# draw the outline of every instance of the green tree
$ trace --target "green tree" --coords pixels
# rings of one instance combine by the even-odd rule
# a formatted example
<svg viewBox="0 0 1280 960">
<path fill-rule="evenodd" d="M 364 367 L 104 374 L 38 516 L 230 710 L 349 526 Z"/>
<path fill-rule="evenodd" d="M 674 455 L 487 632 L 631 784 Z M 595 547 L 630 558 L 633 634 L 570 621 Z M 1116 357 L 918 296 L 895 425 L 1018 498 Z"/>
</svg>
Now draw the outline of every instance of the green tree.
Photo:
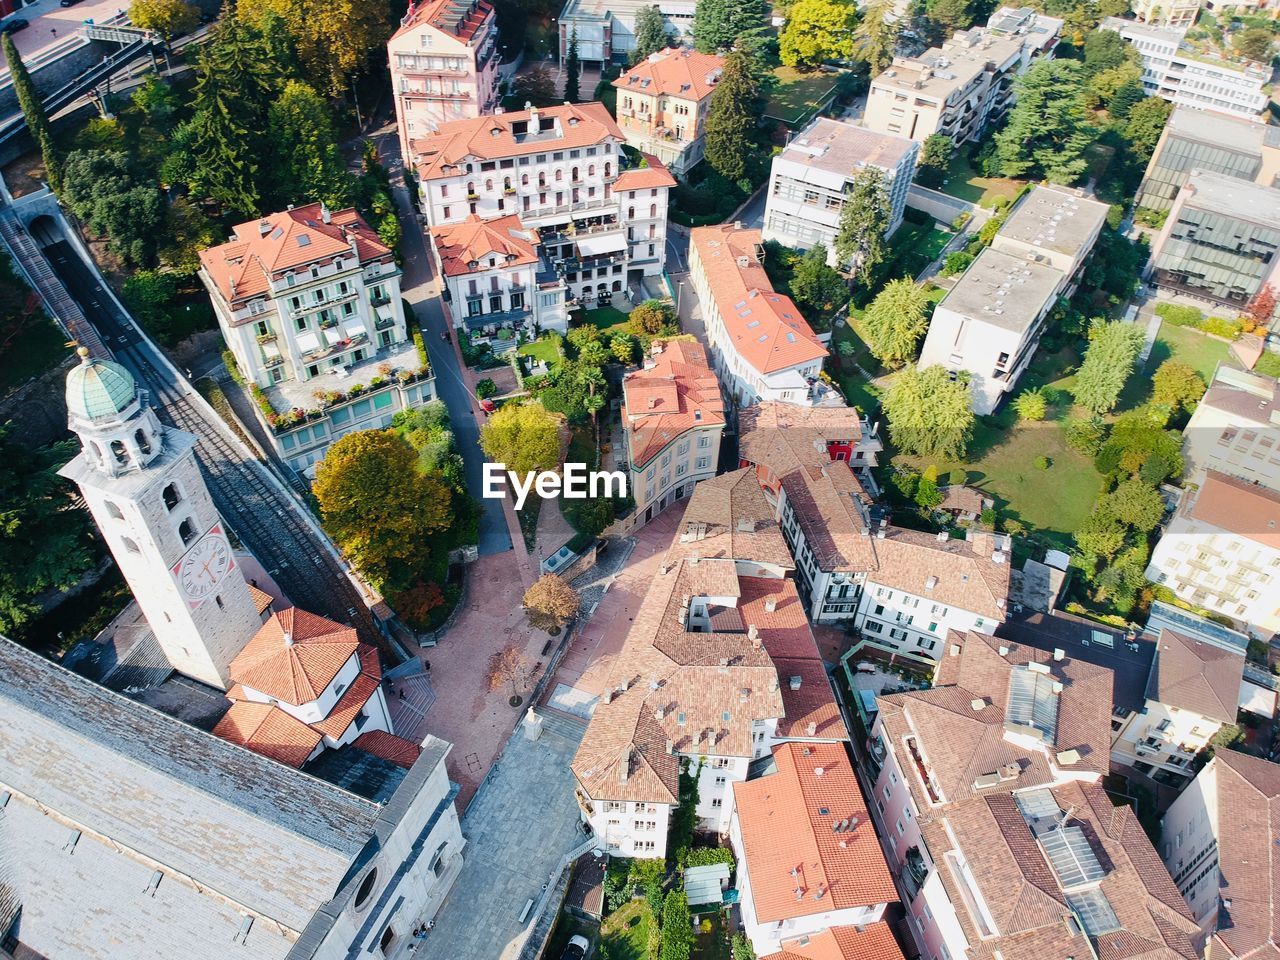
<svg viewBox="0 0 1280 960">
<path fill-rule="evenodd" d="M 1125 42 L 1119 33 L 1114 30 L 1091 30 L 1084 40 L 1083 48 L 1085 73 L 1090 76 L 1115 68 L 1132 61 Z"/>
<path fill-rule="evenodd" d="M 649 299 L 636 306 L 628 316 L 628 325 L 631 333 L 638 337 L 652 337 L 671 333 L 677 328 L 678 319 L 672 306 L 656 299 Z M 574 331 L 570 331 L 570 341 L 571 343 Z"/>
<path fill-rule="evenodd" d="M 815 315 L 821 315 L 833 309 L 847 298 L 848 290 L 844 279 L 827 262 L 827 248 L 819 243 L 804 253 L 796 263 L 790 283 L 790 293 L 802 308 L 809 307 Z"/>
<path fill-rule="evenodd" d="M 12 439 L 9 425 L 0 428 L 0 633 L 24 638 L 25 628 L 41 610 L 33 600 L 45 590 L 70 588 L 94 561 L 93 541 L 87 514 L 74 506 L 71 485 L 56 472 L 76 452 L 73 441 L 35 448 Z"/>
<path fill-rule="evenodd" d="M 51 129 L 43 104 L 43 99 L 36 89 L 28 71 L 17 50 L 11 33 L 0 34 L 0 41 L 18 102 L 33 140 L 40 151 L 48 184 L 57 194 L 62 190 L 62 167 L 55 145 Z"/>
<path fill-rule="evenodd" d="M 826 61 L 848 59 L 853 55 L 855 46 L 853 28 L 857 9 L 843 0 L 797 0 L 779 39 L 779 55 L 785 65 L 802 70 L 815 70 Z"/>
<path fill-rule="evenodd" d="M 943 497 L 937 483 L 936 477 L 932 477 L 926 472 L 920 479 L 916 487 L 914 498 L 916 503 L 926 512 L 931 511 L 942 503 Z"/>
<path fill-rule="evenodd" d="M 1024 390 L 1018 395 L 1013 404 L 1015 410 L 1021 419 L 1029 421 L 1043 421 L 1047 413 L 1047 398 L 1042 388 Z"/>
<path fill-rule="evenodd" d="M 848 265 L 856 281 L 865 288 L 869 287 L 876 269 L 885 257 L 884 229 L 889 220 L 890 210 L 883 173 L 878 167 L 868 166 L 854 175 L 845 193 L 835 239 L 835 249 L 840 263 Z"/>
<path fill-rule="evenodd" d="M 739 49 L 726 55 L 721 77 L 711 95 L 705 127 L 706 131 L 705 158 L 712 168 L 727 179 L 736 182 L 744 178 L 757 120 L 756 108 L 757 88 L 751 73 L 751 65 L 748 55 Z M 699 11 L 708 1 L 704 0 L 698 6 Z"/>
<path fill-rule="evenodd" d="M 1093 414 L 1105 413 L 1114 407 L 1125 384 L 1132 371 L 1145 336 L 1141 327 L 1121 321 L 1095 321 L 1085 358 L 1078 372 L 1072 389 L 1077 403 Z"/>
<path fill-rule="evenodd" d="M 200 10 L 183 0 L 133 0 L 129 8 L 129 20 L 133 25 L 143 29 L 153 30 L 161 34 L 166 40 L 195 30 L 199 24 Z"/>
<path fill-rule="evenodd" d="M 1117 418 L 1106 440 L 1097 451 L 1094 465 L 1103 474 L 1123 473 L 1139 475 L 1154 487 L 1170 477 L 1180 476 L 1185 465 L 1181 452 L 1182 438 L 1180 431 L 1163 429 L 1163 423 L 1155 421 L 1147 410 L 1139 409 L 1124 413 Z"/>
<path fill-rule="evenodd" d="M 895 445 L 903 452 L 945 460 L 962 460 L 972 433 L 974 421 L 968 384 L 962 380 L 952 380 L 949 371 L 940 365 L 922 369 L 909 364 L 893 378 L 881 401 L 889 421 L 891 437 Z"/>
<path fill-rule="evenodd" d="M 1141 90 L 1141 69 L 1138 65 L 1127 62 L 1119 66 L 1093 75 L 1088 84 L 1088 95 L 1095 102 L 1099 102 L 1109 107 L 1121 88 L 1137 84 Z"/>
<path fill-rule="evenodd" d="M 1087 556 L 1111 558 L 1118 552 L 1125 542 L 1126 532 L 1124 525 L 1100 501 L 1094 508 L 1091 514 L 1081 523 L 1074 536 L 1078 548 Z"/>
<path fill-rule="evenodd" d="M 1041 59 L 1014 81 L 1016 99 L 1005 126 L 995 137 L 996 150 L 1006 176 L 1042 176 L 1054 183 L 1069 184 L 1079 179 L 1087 167 L 1086 151 L 1098 137 L 1098 131 L 1087 119 L 1084 98 L 1084 75 L 1082 65 L 1075 61 Z"/>
<path fill-rule="evenodd" d="M 565 75 L 564 100 L 573 103 L 580 99 L 580 87 L 581 65 L 576 26 L 571 30 L 565 62 Z"/>
<path fill-rule="evenodd" d="M 625 333 L 618 333 L 611 339 L 609 349 L 617 361 L 625 365 L 630 365 L 635 361 L 636 339 L 632 335 Z"/>
<path fill-rule="evenodd" d="M 636 16 L 635 25 L 636 46 L 631 57 L 632 65 L 643 61 L 651 54 L 667 48 L 669 40 L 664 18 L 657 4 L 641 8 Z"/>
<path fill-rule="evenodd" d="M 928 327 L 929 300 L 922 289 L 910 278 L 901 278 L 888 282 L 867 308 L 863 320 L 863 327 L 868 335 L 872 352 L 881 362 L 889 366 L 897 366 L 914 358 L 917 343 Z"/>
<path fill-rule="evenodd" d="M 933 40 L 940 42 L 972 24 L 973 19 L 968 0 L 927 0 L 922 4 L 924 12 L 922 17 L 918 18 L 920 25 Z"/>
<path fill-rule="evenodd" d="M 521 110 L 526 103 L 536 107 L 550 106 L 557 104 L 557 94 L 555 80 L 551 73 L 545 66 L 536 65 L 529 71 L 516 78 L 512 85 L 512 109 Z"/>
<path fill-rule="evenodd" d="M 1199 402 L 1206 390 L 1205 382 L 1194 368 L 1188 363 L 1170 358 L 1164 361 L 1154 374 L 1152 400 L 1157 403 L 1167 405 L 1172 409 L 1189 409 Z"/>
<path fill-rule="evenodd" d="M 661 929 L 661 943 L 658 960 L 689 960 L 695 939 L 686 894 L 680 890 L 673 889 L 667 892 L 663 905 Z"/>
<path fill-rule="evenodd" d="M 352 192 L 352 182 L 338 147 L 327 104 L 314 89 L 302 81 L 290 80 L 268 111 L 268 138 L 274 157 L 272 180 L 278 191 L 271 204 L 273 208 L 322 201 L 331 209 L 342 209 L 350 203 Z"/>
<path fill-rule="evenodd" d="M 1129 142 L 1137 160 L 1145 163 L 1151 156 L 1172 110 L 1172 104 L 1158 97 L 1147 97 L 1137 102 L 1129 111 L 1124 129 L 1124 135 Z"/>
<path fill-rule="evenodd" d="M 312 489 L 320 509 L 322 525 L 351 563 L 377 588 L 408 585 L 430 564 L 434 535 L 446 530 L 453 520 L 451 492 L 440 477 L 417 470 L 417 454 L 408 441 L 393 430 L 366 430 L 348 434 L 331 445 L 316 470 L 316 480 Z"/>
<path fill-rule="evenodd" d="M 871 75 L 877 75 L 891 65 L 902 27 L 901 20 L 893 13 L 893 3 L 888 0 L 874 0 L 862 9 L 860 19 L 853 33 L 853 55 L 867 63 Z"/>
<path fill-rule="evenodd" d="M 384 47 L 391 33 L 392 17 L 388 0 L 329 0 L 322 4 L 300 3 L 295 0 L 238 0 L 235 9 L 236 15 L 265 33 L 273 19 L 279 21 L 287 31 L 307 77 L 333 97 L 343 93 L 356 73 L 367 66 L 375 55 L 385 57 Z"/>
<path fill-rule="evenodd" d="M 954 146 L 951 138 L 943 134 L 936 133 L 931 135 L 924 141 L 917 166 L 916 179 L 921 185 L 932 188 L 941 186 L 946 176 Z"/>
<path fill-rule="evenodd" d="M 1120 86 L 1107 104 L 1108 113 L 1114 118 L 1124 120 L 1130 116 L 1134 107 L 1146 98 L 1140 80 L 1130 79 Z"/>
<path fill-rule="evenodd" d="M 1164 504 L 1158 491 L 1138 477 L 1131 477 L 1117 486 L 1107 498 L 1107 507 L 1112 516 L 1141 533 L 1147 533 L 1154 529 L 1164 515 Z"/>
<path fill-rule="evenodd" d="M 532 471 L 554 470 L 560 461 L 560 418 L 549 412 L 538 402 L 520 404 L 508 403 L 491 416 L 480 431 L 480 445 L 490 462 L 506 464 L 506 469 L 522 474 Z"/>
<path fill-rule="evenodd" d="M 142 179 L 124 152 L 74 151 L 66 159 L 63 198 L 72 211 L 85 222 L 92 232 L 108 237 L 108 247 L 132 265 L 148 265 L 154 261 L 157 243 L 166 219 L 163 198 L 156 187 Z"/>
<path fill-rule="evenodd" d="M 1241 56 L 1267 65 L 1271 63 L 1274 53 L 1274 38 L 1270 30 L 1260 27 L 1250 27 L 1243 30 L 1238 31 L 1232 35 L 1232 45 Z"/>
<path fill-rule="evenodd" d="M 948 277 L 963 273 L 976 259 L 975 255 L 963 250 L 956 250 L 948 254 L 944 260 L 942 268 L 940 272 L 943 277 Z"/>
<path fill-rule="evenodd" d="M 1064 431 L 1066 443 L 1075 450 L 1090 456 L 1097 455 L 1106 435 L 1106 424 L 1098 415 L 1088 418 L 1070 418 L 1064 426 Z"/>
<path fill-rule="evenodd" d="M 766 42 L 769 32 L 769 10 L 764 0 L 699 0 L 695 7 L 692 35 L 697 49 L 705 53 L 724 52 L 735 48 L 750 53 L 757 52 Z"/>
</svg>

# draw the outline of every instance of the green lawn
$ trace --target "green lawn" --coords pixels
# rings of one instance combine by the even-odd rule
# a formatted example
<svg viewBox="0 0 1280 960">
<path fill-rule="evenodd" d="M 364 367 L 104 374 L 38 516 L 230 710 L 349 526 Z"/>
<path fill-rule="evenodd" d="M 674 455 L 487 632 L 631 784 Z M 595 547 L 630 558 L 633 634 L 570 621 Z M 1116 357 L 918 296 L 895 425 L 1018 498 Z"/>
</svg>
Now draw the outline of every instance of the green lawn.
<svg viewBox="0 0 1280 960">
<path fill-rule="evenodd" d="M 1144 367 L 1131 376 L 1120 398 L 1118 410 L 1131 409 L 1146 401 L 1150 393 L 1152 376 L 1165 360 L 1175 359 L 1188 363 L 1197 370 L 1206 383 L 1210 382 L 1218 364 L 1225 362 L 1238 367 L 1231 354 L 1229 344 L 1189 328 L 1163 322 L 1151 353 Z"/>
<path fill-rule="evenodd" d="M 692 960 L 731 960 L 732 954 L 730 945 L 726 938 L 723 918 L 720 913 L 698 916 L 699 925 L 690 956 Z M 710 923 L 710 931 L 703 932 L 703 923 Z"/>
<path fill-rule="evenodd" d="M 631 900 L 612 914 L 603 923 L 601 929 L 601 945 L 607 949 L 609 960 L 648 960 L 650 936 L 656 933 L 657 925 L 646 900 Z"/>
<path fill-rule="evenodd" d="M 938 256 L 953 236 L 951 231 L 937 227 L 932 220 L 924 224 L 905 221 L 890 240 L 884 265 L 881 269 L 881 280 L 876 286 L 877 291 L 888 280 L 904 277 L 914 278 Z"/>
<path fill-rule="evenodd" d="M 816 111 L 819 105 L 830 93 L 837 83 L 839 75 L 819 71 L 804 73 L 790 67 L 781 66 L 772 71 L 777 82 L 765 105 L 764 117 L 780 120 L 790 126 L 795 127 L 808 120 Z"/>
<path fill-rule="evenodd" d="M 1023 185 L 1023 181 L 1007 178 L 991 178 L 980 176 L 970 163 L 965 150 L 959 150 L 953 157 L 948 169 L 947 180 L 941 189 L 951 196 L 986 207 L 992 207 L 996 198 L 1002 196 L 1012 199 Z"/>
<path fill-rule="evenodd" d="M 627 321 L 627 314 L 611 306 L 604 306 L 574 314 L 573 319 L 575 325 L 586 323 L 592 324 L 603 332 L 611 332 L 612 328 L 621 326 L 625 328 Z"/>
<path fill-rule="evenodd" d="M 556 340 L 549 336 L 545 335 L 538 339 L 524 344 L 518 350 L 518 354 L 540 360 L 550 365 L 560 361 L 561 355 Z"/>
</svg>

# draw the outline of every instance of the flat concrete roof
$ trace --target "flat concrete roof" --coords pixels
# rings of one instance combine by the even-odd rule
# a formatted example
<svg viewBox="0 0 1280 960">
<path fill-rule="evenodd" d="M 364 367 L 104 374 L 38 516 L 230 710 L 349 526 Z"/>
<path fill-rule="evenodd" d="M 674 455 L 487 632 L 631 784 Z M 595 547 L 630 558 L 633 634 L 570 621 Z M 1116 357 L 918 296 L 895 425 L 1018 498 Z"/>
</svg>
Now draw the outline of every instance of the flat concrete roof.
<svg viewBox="0 0 1280 960">
<path fill-rule="evenodd" d="M 1263 147 L 1280 148 L 1280 127 L 1239 117 L 1179 105 L 1175 107 L 1167 122 L 1166 127 L 1170 134 L 1204 143 L 1213 147 L 1260 156 Z"/>
<path fill-rule="evenodd" d="M 867 164 L 892 171 L 904 156 L 916 148 L 915 141 L 894 134 L 880 133 L 849 123 L 823 117 L 817 119 L 795 137 L 786 147 L 780 156 L 787 161 L 849 177 Z"/>
<path fill-rule="evenodd" d="M 991 33 L 976 26 L 968 31 L 958 33 L 941 47 L 935 47 L 914 58 L 895 57 L 891 66 L 875 77 L 873 83 L 918 95 L 944 100 L 954 91 L 962 89 L 986 69 L 989 63 L 1000 65 L 1021 52 L 1025 41 L 1023 36 Z"/>
<path fill-rule="evenodd" d="M 963 316 L 979 320 L 1015 332 L 1023 331 L 1033 322 L 1046 302 L 1053 298 L 1064 275 L 1062 271 L 993 249 L 983 250 L 939 305 Z"/>
<path fill-rule="evenodd" d="M 1186 199 L 1186 205 L 1203 210 L 1220 213 L 1244 220 L 1260 223 L 1275 229 L 1280 229 L 1280 190 L 1213 172 L 1192 170 L 1184 189 L 1194 194 Z"/>
<path fill-rule="evenodd" d="M 1076 256 L 1084 245 L 1092 240 L 1105 221 L 1109 208 L 1107 204 L 1085 197 L 1078 191 L 1063 187 L 1035 185 L 1018 203 L 999 232 L 1001 236 L 1069 255 Z"/>
</svg>

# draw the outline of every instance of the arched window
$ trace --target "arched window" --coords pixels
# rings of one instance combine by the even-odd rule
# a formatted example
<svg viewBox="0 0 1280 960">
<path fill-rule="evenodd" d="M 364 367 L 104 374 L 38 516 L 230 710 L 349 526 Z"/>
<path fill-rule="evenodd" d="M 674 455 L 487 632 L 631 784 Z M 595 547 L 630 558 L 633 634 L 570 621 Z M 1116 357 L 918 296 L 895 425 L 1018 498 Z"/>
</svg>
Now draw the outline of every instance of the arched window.
<svg viewBox="0 0 1280 960">
<path fill-rule="evenodd" d="M 138 554 L 141 552 L 137 543 L 132 539 L 128 537 L 121 538 L 127 552 Z"/>
<path fill-rule="evenodd" d="M 189 517 L 182 521 L 178 530 L 179 535 L 184 545 L 188 544 L 196 537 L 196 530 L 191 518 Z"/>
<path fill-rule="evenodd" d="M 469 196 L 474 196 L 476 192 L 476 187 L 474 182 L 468 182 L 467 191 Z"/>
<path fill-rule="evenodd" d="M 512 182 L 510 176 L 504 176 L 504 190 L 510 190 L 512 187 Z"/>
<path fill-rule="evenodd" d="M 606 162 L 604 165 L 604 175 L 607 179 L 611 174 L 611 162 Z"/>
<path fill-rule="evenodd" d="M 546 186 L 546 176 L 545 171 L 539 171 L 538 178 L 539 186 Z"/>
<path fill-rule="evenodd" d="M 529 186 L 529 177 L 527 173 L 523 173 L 521 177 L 521 186 Z"/>
<path fill-rule="evenodd" d="M 123 442 L 119 440 L 112 440 L 110 446 L 112 454 L 118 464 L 123 465 L 129 463 L 129 456 L 127 451 Z"/>
<path fill-rule="evenodd" d="M 596 172 L 596 168 L 594 164 L 590 164 L 588 168 L 588 176 L 594 177 Z"/>
<path fill-rule="evenodd" d="M 493 189 L 493 179 L 488 179 L 485 184 L 485 188 L 487 192 L 491 192 Z"/>
<path fill-rule="evenodd" d="M 554 172 L 554 180 L 558 182 L 562 181 L 563 177 L 563 171 L 560 169 L 556 169 Z"/>
<path fill-rule="evenodd" d="M 103 451 L 99 444 L 95 441 L 90 441 L 88 448 L 91 459 L 99 465 L 103 463 Z"/>
<path fill-rule="evenodd" d="M 579 174 L 579 167 L 574 166 L 571 171 L 571 179 L 576 182 L 580 179 Z"/>
<path fill-rule="evenodd" d="M 651 204 L 649 217 L 654 218 L 657 216 L 657 204 Z"/>
<path fill-rule="evenodd" d="M 622 287 L 622 280 L 614 280 L 612 283 L 612 288 L 614 292 L 621 291 Z"/>
<path fill-rule="evenodd" d="M 164 489 L 162 493 L 163 500 L 167 510 L 172 511 L 178 504 L 181 500 L 181 495 L 177 488 L 175 483 L 170 483 Z"/>
<path fill-rule="evenodd" d="M 151 446 L 150 441 L 143 430 L 140 428 L 135 431 L 135 439 L 140 451 L 144 455 L 149 455 L 151 452 Z"/>
<path fill-rule="evenodd" d="M 113 501 L 104 501 L 105 507 L 109 516 L 118 520 L 123 520 L 124 516 L 119 507 Z"/>
</svg>

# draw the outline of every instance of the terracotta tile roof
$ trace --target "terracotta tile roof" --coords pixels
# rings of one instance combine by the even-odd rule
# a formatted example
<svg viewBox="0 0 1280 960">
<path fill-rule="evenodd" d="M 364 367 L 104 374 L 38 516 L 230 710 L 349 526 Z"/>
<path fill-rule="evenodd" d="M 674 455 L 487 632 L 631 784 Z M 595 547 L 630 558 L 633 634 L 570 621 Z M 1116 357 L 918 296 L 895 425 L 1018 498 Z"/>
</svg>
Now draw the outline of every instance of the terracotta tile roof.
<svg viewBox="0 0 1280 960">
<path fill-rule="evenodd" d="M 211 731 L 216 736 L 292 767 L 301 768 L 321 741 L 321 734 L 275 705 L 241 701 L 232 703 L 231 707 Z"/>
<path fill-rule="evenodd" d="M 411 143 L 412 161 L 421 179 L 430 180 L 461 175 L 459 164 L 469 157 L 481 160 L 494 160 L 598 145 L 610 139 L 620 144 L 625 138 L 603 104 L 593 102 L 571 105 L 564 105 L 449 121 L 441 124 L 435 133 Z M 516 132 L 523 124 L 526 128 L 535 113 L 539 123 L 547 119 L 555 122 L 558 135 L 529 136 Z"/>
<path fill-rule="evenodd" d="M 966 485 L 949 485 L 941 488 L 943 498 L 940 509 L 948 511 L 957 511 L 965 513 L 979 514 L 994 502 L 980 490 Z"/>
<path fill-rule="evenodd" d="M 903 955 L 887 922 L 877 922 L 860 927 L 848 926 L 832 927 L 807 936 L 783 942 L 780 951 L 761 958 L 761 960 L 902 960 Z"/>
<path fill-rule="evenodd" d="M 537 251 L 539 236 L 536 230 L 525 227 L 516 214 L 487 220 L 473 214 L 459 224 L 431 227 L 430 235 L 444 272 L 449 277 L 488 270 L 492 259 L 497 265 L 510 267 L 537 263 L 539 259 Z"/>
<path fill-rule="evenodd" d="M 407 769 L 411 767 L 421 753 L 421 746 L 399 736 L 380 730 L 375 730 L 361 734 L 351 744 L 357 748 L 392 762 Z"/>
<path fill-rule="evenodd" d="M 957 849 L 970 865 L 972 877 L 994 921 L 998 936 L 981 940 L 953 873 L 946 865 L 935 868 L 957 911 L 957 916 L 968 939 L 977 946 L 974 957 L 1026 960 L 1088 956 L 1093 952 L 1101 960 L 1194 960 L 1197 955 L 1191 943 L 1198 930 L 1187 908 L 1129 807 L 1115 808 L 1100 786 L 1069 782 L 1045 792 L 1055 802 L 1065 825 L 1079 830 L 1104 873 L 1096 888 L 1107 898 L 1121 929 L 1090 936 L 1073 922 L 1068 896 L 1078 895 L 1075 886 L 1066 891 L 1013 795 L 1001 794 L 967 799 L 919 822 L 932 858 L 940 865 L 946 852 Z M 1052 825 L 1040 821 L 1037 830 L 1050 830 Z"/>
<path fill-rule="evenodd" d="M 361 672 L 344 692 L 326 717 L 311 727 L 334 740 L 340 737 L 348 728 L 378 689 L 381 677 L 381 672 L 376 649 L 369 645 L 361 644 L 359 654 Z"/>
<path fill-rule="evenodd" d="M 313 264 L 330 262 L 334 257 L 351 257 L 353 242 L 361 264 L 391 258 L 391 251 L 353 208 L 332 212 L 326 224 L 322 204 L 316 203 L 273 214 L 234 226 L 234 238 L 229 242 L 201 251 L 200 256 L 204 270 L 226 301 L 236 307 L 269 291 L 269 279 L 281 279 L 288 272 L 299 272 Z M 249 317 L 239 322 L 248 323 L 258 318 Z"/>
<path fill-rule="evenodd" d="M 1243 653 L 1233 652 L 1165 628 L 1161 631 L 1146 688 L 1147 698 L 1224 723 L 1234 723 L 1237 715 L 1244 661 Z"/>
<path fill-rule="evenodd" d="M 849 734 L 835 700 L 825 667 L 819 658 L 792 659 L 774 656 L 774 663 L 778 673 L 785 714 L 777 723 L 777 736 L 781 738 L 848 740 Z M 793 686 L 798 679 L 799 686 Z"/>
<path fill-rule="evenodd" d="M 753 468 L 743 468 L 699 483 L 687 504 L 683 518 L 667 554 L 668 562 L 695 555 L 706 558 L 726 558 L 772 565 L 790 569 L 794 567 L 794 561 L 775 519 L 774 509 L 766 500 Z"/>
<path fill-rule="evenodd" d="M 250 584 L 248 587 L 251 598 L 254 602 L 255 608 L 259 614 L 264 613 L 271 606 L 274 601 L 270 594 Z"/>
<path fill-rule="evenodd" d="M 641 153 L 646 165 L 642 167 L 633 167 L 622 171 L 613 185 L 613 193 L 617 195 L 634 191 L 661 188 L 670 188 L 676 185 L 676 179 L 655 155 Z"/>
<path fill-rule="evenodd" d="M 1189 512 L 1194 518 L 1273 549 L 1280 550 L 1280 492 L 1209 469 Z"/>
<path fill-rule="evenodd" d="M 429 24 L 464 42 L 470 42 L 492 13 L 493 7 L 485 0 L 471 0 L 464 11 L 456 12 L 460 4 L 455 0 L 431 0 L 422 4 L 411 3 L 395 36 L 411 31 L 423 24 Z"/>
<path fill-rule="evenodd" d="M 692 558 L 685 563 L 689 576 L 689 586 L 693 596 L 740 597 L 740 590 L 735 562 L 728 559 L 711 559 L 703 560 Z"/>
<path fill-rule="evenodd" d="M 1220 948 L 1226 956 L 1243 960 L 1273 960 L 1280 952 L 1280 856 L 1280 848 L 1272 840 L 1280 836 L 1280 765 L 1232 750 L 1220 749 L 1199 777 L 1202 781 L 1211 777 L 1217 793 L 1217 856 L 1224 898 L 1230 899 L 1231 908 L 1222 907 L 1217 931 L 1213 936 L 1215 958 Z"/>
<path fill-rule="evenodd" d="M 824 464 L 802 466 L 782 475 L 781 484 L 799 525 L 820 569 L 830 571 L 863 573 L 876 567 L 876 556 L 864 511 L 871 501 L 846 461 L 828 461 Z"/>
<path fill-rule="evenodd" d="M 661 95 L 697 101 L 709 96 L 714 89 L 724 65 L 724 57 L 702 53 L 686 48 L 679 48 L 656 52 L 614 80 L 612 85 L 620 90 L 655 96 Z"/>
<path fill-rule="evenodd" d="M 275 699 L 298 706 L 313 701 L 325 690 L 360 646 L 355 630 L 294 607 L 273 613 L 249 642 L 231 662 L 229 672 L 231 679 Z"/>
<path fill-rule="evenodd" d="M 749 432 L 755 437 L 751 442 L 754 455 L 747 458 L 769 466 L 774 456 L 790 456 L 807 463 L 817 454 L 825 455 L 825 444 L 830 443 L 857 443 L 861 438 L 861 420 L 856 408 L 846 406 L 830 407 L 804 407 L 777 401 L 766 401 L 741 411 L 744 443 Z M 774 450 L 781 443 L 785 448 Z M 771 434 L 762 431 L 781 431 Z"/>
<path fill-rule="evenodd" d="M 896 890 L 843 744 L 789 743 L 774 748 L 776 772 L 757 779 L 733 784 L 742 842 L 740 869 L 745 868 L 750 882 L 752 903 L 759 923 L 769 923 L 837 910 L 899 901 Z M 833 831 L 833 825 L 855 818 L 853 830 Z"/>
<path fill-rule="evenodd" d="M 761 232 L 723 224 L 696 228 L 691 231 L 691 240 L 727 333 L 728 341 L 722 348 L 735 350 L 747 364 L 763 374 L 787 369 L 826 357 L 828 353 L 791 299 L 774 291 L 757 252 L 761 245 Z"/>
<path fill-rule="evenodd" d="M 633 467 L 644 467 L 681 435 L 696 428 L 724 427 L 724 405 L 718 382 L 707 361 L 705 350 L 701 344 L 683 341 L 667 343 L 658 356 L 650 358 L 652 365 L 626 375 L 623 381 L 623 421 L 628 432 L 627 445 Z"/>
<path fill-rule="evenodd" d="M 872 538 L 876 561 L 867 578 L 877 584 L 902 590 L 947 606 L 954 606 L 996 621 L 1005 619 L 1010 580 L 1009 553 L 1001 551 L 1001 561 L 994 560 L 996 542 L 987 534 L 971 533 L 972 540 L 950 539 L 942 543 L 932 534 L 895 527 L 878 530 Z"/>
</svg>

